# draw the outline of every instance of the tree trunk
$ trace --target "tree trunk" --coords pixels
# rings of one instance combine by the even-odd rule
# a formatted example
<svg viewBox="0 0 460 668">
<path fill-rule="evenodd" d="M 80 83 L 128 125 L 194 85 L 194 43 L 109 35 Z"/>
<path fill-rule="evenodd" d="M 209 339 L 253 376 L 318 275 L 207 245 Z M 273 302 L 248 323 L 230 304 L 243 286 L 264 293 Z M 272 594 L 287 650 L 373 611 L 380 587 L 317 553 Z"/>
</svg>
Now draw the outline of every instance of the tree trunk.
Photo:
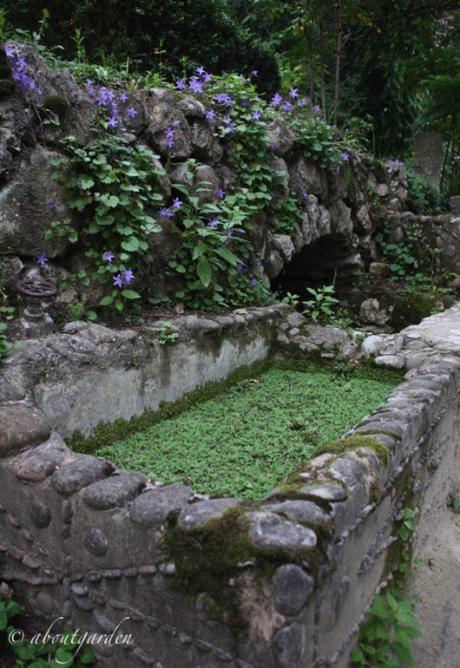
<svg viewBox="0 0 460 668">
<path fill-rule="evenodd" d="M 320 25 L 320 38 L 319 42 L 320 50 L 320 78 L 321 100 L 322 115 L 324 120 L 327 121 L 326 97 L 325 80 L 326 75 L 325 52 L 325 40 L 324 27 L 322 23 Z"/>
<path fill-rule="evenodd" d="M 337 0 L 336 5 L 336 52 L 335 75 L 334 94 L 333 117 L 334 125 L 337 121 L 337 114 L 339 102 L 341 77 L 341 66 L 342 44 L 343 37 L 342 36 L 342 13 L 341 0 Z"/>
</svg>

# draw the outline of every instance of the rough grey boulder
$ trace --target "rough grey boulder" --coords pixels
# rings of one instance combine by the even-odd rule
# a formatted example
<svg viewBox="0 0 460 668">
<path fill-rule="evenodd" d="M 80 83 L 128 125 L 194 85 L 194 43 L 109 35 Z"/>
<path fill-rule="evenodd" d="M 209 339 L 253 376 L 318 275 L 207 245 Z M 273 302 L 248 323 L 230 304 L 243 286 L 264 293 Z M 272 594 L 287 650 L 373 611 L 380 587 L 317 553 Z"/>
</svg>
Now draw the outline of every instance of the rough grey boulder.
<svg viewBox="0 0 460 668">
<path fill-rule="evenodd" d="M 31 446 L 36 445 L 46 440 L 50 434 L 50 430 L 41 412 L 34 408 L 25 404 L 18 403 L 0 406 L 0 457 L 4 457 L 13 451 L 22 449 L 27 446 Z"/>
<path fill-rule="evenodd" d="M 212 163 L 217 163 L 223 158 L 223 149 L 221 145 L 214 136 L 212 129 L 207 121 L 203 120 L 193 120 L 191 127 L 191 140 L 194 153 L 199 158 Z"/>
<path fill-rule="evenodd" d="M 299 197 L 303 197 L 309 194 L 323 194 L 325 190 L 325 183 L 320 171 L 313 161 L 300 156 L 289 165 L 289 169 L 291 181 L 291 185 L 293 189 Z"/>
<path fill-rule="evenodd" d="M 283 156 L 293 147 L 295 138 L 292 130 L 288 124 L 281 119 L 275 119 L 272 123 L 268 131 L 268 138 L 270 147 L 276 155 Z"/>
<path fill-rule="evenodd" d="M 17 97 L 10 97 L 0 102 L 0 176 L 7 174 L 13 169 L 14 162 L 18 160 L 22 147 L 22 143 L 28 131 L 32 116 L 32 112 L 24 106 Z"/>
<path fill-rule="evenodd" d="M 157 104 L 151 105 L 147 105 L 147 114 L 148 124 L 145 134 L 146 139 L 150 146 L 164 155 L 170 155 L 177 158 L 188 158 L 192 153 L 191 130 L 186 118 L 182 111 L 172 106 L 166 102 L 160 102 Z M 172 146 L 168 146 L 167 130 L 173 131 L 172 140 Z"/>
<path fill-rule="evenodd" d="M 57 153 L 42 146 L 36 146 L 29 157 L 25 157 L 13 180 L 0 191 L 0 246 L 11 254 L 32 257 L 43 252 L 50 257 L 55 257 L 64 253 L 69 246 L 69 242 L 65 238 L 54 235 L 50 240 L 45 239 L 45 233 L 50 230 L 52 221 L 72 217 L 72 213 L 62 201 L 62 192 L 60 187 L 52 177 L 52 160 L 58 157 Z"/>
</svg>

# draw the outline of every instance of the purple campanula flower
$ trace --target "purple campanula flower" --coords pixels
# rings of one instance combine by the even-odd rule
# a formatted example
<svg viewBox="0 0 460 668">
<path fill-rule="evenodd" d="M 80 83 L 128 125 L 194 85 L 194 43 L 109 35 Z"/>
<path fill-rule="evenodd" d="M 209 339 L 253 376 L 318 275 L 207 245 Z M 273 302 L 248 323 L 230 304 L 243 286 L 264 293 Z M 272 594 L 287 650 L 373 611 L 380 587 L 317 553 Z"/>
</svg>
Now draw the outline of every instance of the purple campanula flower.
<svg viewBox="0 0 460 668">
<path fill-rule="evenodd" d="M 123 278 L 121 273 L 114 275 L 112 281 L 113 279 L 113 286 L 117 287 L 118 288 L 122 288 L 123 286 Z"/>
<path fill-rule="evenodd" d="M 284 103 L 282 108 L 283 108 L 284 111 L 288 112 L 292 110 L 292 103 L 288 101 Z"/>
<path fill-rule="evenodd" d="M 42 96 L 42 90 L 36 81 L 28 68 L 29 67 L 25 57 L 18 48 L 9 45 L 5 47 L 5 53 L 9 61 L 13 80 L 17 83 L 18 87 L 25 95 L 32 94 L 35 96 Z"/>
<path fill-rule="evenodd" d="M 119 96 L 119 98 L 120 102 L 125 103 L 128 99 L 128 94 L 127 96 L 126 92 L 122 92 Z"/>
<path fill-rule="evenodd" d="M 107 93 L 107 89 L 104 87 L 100 87 L 97 93 L 96 102 L 98 106 L 104 106 L 107 104 L 108 100 Z"/>
<path fill-rule="evenodd" d="M 348 151 L 343 151 L 341 155 L 341 158 L 343 162 L 349 162 L 350 158 L 350 155 Z"/>
<path fill-rule="evenodd" d="M 22 56 L 17 56 L 16 60 L 15 65 L 17 69 L 22 71 L 26 69 L 27 65 L 27 63 L 24 57 L 25 56 L 20 55 Z"/>
<path fill-rule="evenodd" d="M 242 263 L 237 263 L 236 266 L 237 273 L 238 273 L 241 275 L 245 274 L 247 271 L 247 266 Z"/>
<path fill-rule="evenodd" d="M 174 214 L 173 213 L 170 208 L 164 207 L 162 207 L 159 212 L 161 217 L 166 218 L 172 218 Z"/>
<path fill-rule="evenodd" d="M 207 120 L 213 121 L 215 119 L 216 115 L 215 111 L 211 109 L 207 111 L 206 112 L 206 116 Z"/>
<path fill-rule="evenodd" d="M 86 82 L 86 90 L 88 95 L 92 97 L 92 95 L 93 97 L 95 92 L 94 88 L 94 84 L 93 80 L 89 79 Z"/>
<path fill-rule="evenodd" d="M 175 85 L 177 90 L 181 90 L 181 91 L 185 90 L 186 86 L 185 80 L 183 78 L 181 79 L 176 80 Z"/>
<path fill-rule="evenodd" d="M 305 191 L 303 192 L 302 193 L 302 197 L 304 200 L 308 199 L 309 195 L 309 193 Z"/>
<path fill-rule="evenodd" d="M 259 73 L 258 74 L 258 70 L 252 70 L 250 73 L 250 77 L 253 78 L 257 78 Z"/>
<path fill-rule="evenodd" d="M 113 128 L 118 126 L 118 121 L 113 115 L 109 117 L 108 122 L 107 121 L 108 126 Z"/>
<path fill-rule="evenodd" d="M 257 283 L 256 277 L 255 279 L 254 277 L 250 279 L 248 285 L 251 289 L 252 288 L 256 287 Z"/>
<path fill-rule="evenodd" d="M 298 98 L 298 89 L 294 87 L 292 87 L 289 92 L 289 96 L 291 99 L 295 99 Z"/>
<path fill-rule="evenodd" d="M 318 113 L 322 112 L 321 111 L 321 106 L 317 104 L 313 106 L 313 112 Z"/>
<path fill-rule="evenodd" d="M 251 113 L 252 118 L 255 120 L 259 120 L 261 117 L 261 112 L 257 110 Z"/>
<path fill-rule="evenodd" d="M 53 201 L 49 201 L 47 205 L 48 209 L 51 210 L 55 210 L 56 208 L 56 203 Z"/>
<path fill-rule="evenodd" d="M 218 188 L 215 193 L 219 200 L 220 199 L 224 199 L 226 195 L 225 191 L 221 188 Z"/>
<path fill-rule="evenodd" d="M 214 228 L 216 228 L 219 224 L 219 220 L 217 219 L 212 219 L 207 223 L 207 227 Z"/>
<path fill-rule="evenodd" d="M 174 147 L 175 139 L 175 131 L 173 127 L 170 127 L 165 130 L 165 141 L 166 147 L 171 149 Z"/>
<path fill-rule="evenodd" d="M 122 278 L 124 286 L 126 287 L 130 285 L 134 279 L 134 274 L 132 270 L 128 268 L 129 269 L 125 269 L 122 273 Z"/>
<path fill-rule="evenodd" d="M 126 113 L 129 119 L 133 120 L 138 115 L 138 111 L 132 107 L 129 107 L 126 111 Z"/>
<path fill-rule="evenodd" d="M 283 99 L 281 95 L 278 92 L 274 94 L 271 101 L 272 106 L 277 107 L 281 105 L 283 101 Z"/>
<path fill-rule="evenodd" d="M 182 200 L 176 197 L 173 201 L 172 205 L 173 209 L 177 209 L 176 210 L 181 208 L 183 204 Z"/>
<path fill-rule="evenodd" d="M 227 237 L 232 237 L 233 235 L 233 230 L 231 229 L 227 229 L 225 233 Z"/>
<path fill-rule="evenodd" d="M 128 268 L 117 274 L 113 276 L 113 285 L 118 288 L 126 288 L 131 284 L 134 279 L 134 274 L 132 270 Z"/>
<path fill-rule="evenodd" d="M 114 253 L 111 251 L 107 251 L 103 253 L 103 261 L 107 263 L 107 264 L 111 264 L 114 261 L 115 257 Z"/>
<path fill-rule="evenodd" d="M 223 93 L 219 93 L 214 96 L 215 101 L 229 108 L 233 106 L 233 99 L 229 94 Z"/>
<path fill-rule="evenodd" d="M 201 77 L 202 76 L 205 74 L 205 70 L 203 66 L 199 66 L 195 68 L 195 70 L 196 74 Z"/>
<path fill-rule="evenodd" d="M 297 106 L 300 107 L 307 106 L 309 103 L 309 98 L 305 97 L 301 98 L 297 101 Z"/>
<path fill-rule="evenodd" d="M 193 77 L 192 77 L 189 83 L 189 89 L 194 93 L 202 93 L 204 87 L 203 82 L 195 76 Z"/>
<path fill-rule="evenodd" d="M 205 72 L 202 77 L 202 79 L 204 83 L 208 83 L 212 79 L 212 75 L 210 73 L 206 72 Z"/>
<path fill-rule="evenodd" d="M 47 255 L 43 253 L 41 253 L 35 257 L 35 261 L 40 267 L 44 267 L 48 265 L 49 261 Z"/>
</svg>

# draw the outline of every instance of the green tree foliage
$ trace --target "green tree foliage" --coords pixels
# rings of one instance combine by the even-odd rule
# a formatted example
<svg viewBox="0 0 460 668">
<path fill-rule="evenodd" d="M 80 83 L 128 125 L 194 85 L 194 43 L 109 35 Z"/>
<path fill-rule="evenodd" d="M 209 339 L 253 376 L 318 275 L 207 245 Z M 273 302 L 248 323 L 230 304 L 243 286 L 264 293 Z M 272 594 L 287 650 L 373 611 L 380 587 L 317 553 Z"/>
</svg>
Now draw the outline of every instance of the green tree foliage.
<svg viewBox="0 0 460 668">
<path fill-rule="evenodd" d="M 258 70 L 260 87 L 270 92 L 278 86 L 279 80 L 276 59 L 262 41 L 240 28 L 227 10 L 226 0 L 138 0 L 134 3 L 122 0 L 3 0 L 9 24 L 32 31 L 37 30 L 45 9 L 49 14 L 44 38 L 46 45 L 63 45 L 66 57 L 75 57 L 78 41 L 83 38 L 83 47 L 89 59 L 93 62 L 130 60 L 132 66 L 141 70 L 156 69 L 166 76 L 182 74 L 185 62 L 202 65 L 213 72 L 236 71 L 246 74 L 253 70 Z"/>
<path fill-rule="evenodd" d="M 374 126 L 374 148 L 382 156 L 402 157 L 411 143 L 414 125 L 420 111 L 420 89 L 422 81 L 433 72 L 435 54 L 439 73 L 445 72 L 450 58 L 441 58 L 448 36 L 458 51 L 457 35 L 447 29 L 460 5 L 459 1 L 439 0 L 294 0 L 288 3 L 278 0 L 229 0 L 231 6 L 247 26 L 277 51 L 283 76 L 289 86 L 293 83 L 302 85 L 310 96 L 321 105 L 324 117 L 331 121 L 343 121 L 352 116 L 371 119 Z"/>
</svg>

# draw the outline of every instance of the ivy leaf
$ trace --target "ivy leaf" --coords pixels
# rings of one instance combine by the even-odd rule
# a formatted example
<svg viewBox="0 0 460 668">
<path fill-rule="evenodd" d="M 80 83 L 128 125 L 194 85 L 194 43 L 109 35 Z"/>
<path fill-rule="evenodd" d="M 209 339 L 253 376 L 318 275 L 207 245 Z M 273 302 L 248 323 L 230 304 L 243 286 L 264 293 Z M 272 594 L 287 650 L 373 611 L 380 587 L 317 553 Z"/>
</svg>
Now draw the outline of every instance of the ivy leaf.
<svg viewBox="0 0 460 668">
<path fill-rule="evenodd" d="M 193 258 L 194 260 L 200 257 L 208 250 L 208 246 L 204 243 L 200 243 L 194 248 L 193 253 Z"/>
<path fill-rule="evenodd" d="M 239 263 L 239 258 L 233 253 L 229 250 L 225 248 L 218 248 L 220 249 L 216 249 L 216 253 L 218 254 L 224 259 L 232 265 L 234 265 L 234 266 Z"/>
<path fill-rule="evenodd" d="M 94 186 L 95 182 L 94 181 L 91 177 L 84 177 L 80 178 L 79 183 L 80 187 L 85 190 L 90 189 Z"/>
<path fill-rule="evenodd" d="M 387 619 L 388 615 L 388 610 L 384 599 L 380 596 L 376 596 L 373 603 L 371 611 L 374 615 L 382 619 Z"/>
<path fill-rule="evenodd" d="M 112 296 L 108 295 L 104 297 L 103 297 L 100 302 L 99 301 L 100 306 L 108 306 L 112 304 L 114 300 Z"/>
<path fill-rule="evenodd" d="M 140 249 L 139 248 L 140 245 L 138 239 L 135 237 L 131 237 L 126 240 L 121 242 L 121 247 L 125 250 L 129 252 L 135 252 Z"/>
<path fill-rule="evenodd" d="M 114 195 L 103 194 L 100 198 L 100 201 L 104 204 L 109 208 L 114 208 L 118 206 L 120 201 L 118 197 Z"/>
<path fill-rule="evenodd" d="M 132 290 L 128 289 L 124 289 L 121 293 L 123 297 L 129 300 L 133 300 L 140 299 L 140 295 L 136 292 Z"/>
<path fill-rule="evenodd" d="M 197 273 L 201 282 L 204 287 L 208 287 L 210 283 L 212 275 L 212 269 L 210 264 L 205 255 L 202 255 L 199 259 L 197 266 Z"/>
</svg>

